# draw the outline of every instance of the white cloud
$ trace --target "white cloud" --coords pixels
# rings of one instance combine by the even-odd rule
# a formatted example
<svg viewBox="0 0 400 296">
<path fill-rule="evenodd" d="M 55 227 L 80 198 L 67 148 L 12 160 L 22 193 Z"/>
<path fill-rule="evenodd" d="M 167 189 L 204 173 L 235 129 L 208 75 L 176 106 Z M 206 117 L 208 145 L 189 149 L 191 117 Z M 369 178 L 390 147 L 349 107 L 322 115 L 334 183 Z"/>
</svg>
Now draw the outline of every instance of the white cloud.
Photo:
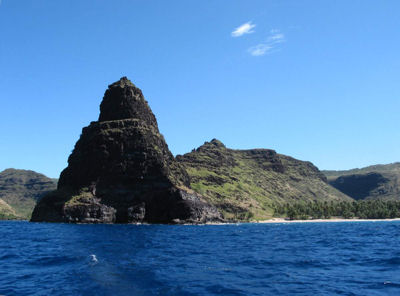
<svg viewBox="0 0 400 296">
<path fill-rule="evenodd" d="M 278 42 L 279 40 L 279 42 L 283 42 L 284 40 L 284 34 L 278 33 L 275 34 L 270 36 L 269 38 L 270 40 Z"/>
<path fill-rule="evenodd" d="M 256 56 L 261 56 L 265 54 L 272 49 L 272 47 L 266 44 L 258 44 L 258 45 L 251 47 L 248 50 L 251 55 Z"/>
<path fill-rule="evenodd" d="M 285 37 L 283 33 L 282 33 L 278 30 L 275 29 L 270 31 L 270 34 L 266 40 L 266 41 L 255 46 L 249 48 L 248 51 L 252 56 L 260 56 L 271 53 L 277 50 L 279 44 L 285 42 Z"/>
<path fill-rule="evenodd" d="M 253 30 L 256 26 L 257 25 L 250 23 L 252 22 L 248 22 L 244 24 L 243 24 L 235 29 L 231 34 L 232 37 L 239 37 L 245 34 L 249 34 L 254 32 L 254 30 Z"/>
</svg>

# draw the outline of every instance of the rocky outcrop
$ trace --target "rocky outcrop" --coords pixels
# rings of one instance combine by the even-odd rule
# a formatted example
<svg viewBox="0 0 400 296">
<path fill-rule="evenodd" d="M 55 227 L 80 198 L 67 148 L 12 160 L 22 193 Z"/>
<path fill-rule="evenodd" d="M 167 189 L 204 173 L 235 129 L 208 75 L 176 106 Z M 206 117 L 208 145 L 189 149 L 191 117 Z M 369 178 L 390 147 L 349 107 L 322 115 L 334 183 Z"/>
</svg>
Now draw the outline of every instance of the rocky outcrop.
<svg viewBox="0 0 400 296">
<path fill-rule="evenodd" d="M 207 203 L 203 197 L 190 189 L 190 180 L 185 168 L 175 160 L 158 128 L 157 121 L 141 91 L 125 77 L 108 86 L 101 104 L 99 120 L 82 129 L 81 136 L 68 160 L 68 167 L 61 173 L 57 190 L 43 198 L 36 207 L 32 215 L 32 221 L 91 223 L 202 223 L 210 221 L 222 221 L 222 217 L 215 207 Z"/>
</svg>

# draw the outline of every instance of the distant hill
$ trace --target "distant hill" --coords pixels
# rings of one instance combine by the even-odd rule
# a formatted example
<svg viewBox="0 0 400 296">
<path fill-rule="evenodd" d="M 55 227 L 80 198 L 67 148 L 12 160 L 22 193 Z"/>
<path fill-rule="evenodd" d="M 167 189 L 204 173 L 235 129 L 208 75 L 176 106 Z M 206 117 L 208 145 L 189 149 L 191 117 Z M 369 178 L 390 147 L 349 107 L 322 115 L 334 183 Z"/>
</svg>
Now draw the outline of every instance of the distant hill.
<svg viewBox="0 0 400 296">
<path fill-rule="evenodd" d="M 384 165 L 374 165 L 363 168 L 359 168 L 355 169 L 338 171 L 322 171 L 327 177 L 330 184 L 339 190 L 355 199 L 383 199 L 387 200 L 392 199 L 400 199 L 400 162 Z"/>
<path fill-rule="evenodd" d="M 7 219 L 16 219 L 20 218 L 18 216 L 12 208 L 11 206 L 1 199 L 0 200 L 0 220 Z"/>
<path fill-rule="evenodd" d="M 226 148 L 224 144 L 214 138 L 211 142 L 207 142 L 196 150 L 181 156 L 177 156 L 177 160 L 185 167 L 191 179 L 191 186 L 194 190 L 208 198 L 211 203 L 217 206 L 227 218 L 240 219 L 254 218 L 258 220 L 270 218 L 273 214 L 272 210 L 273 204 L 303 201 L 318 201 L 351 200 L 350 198 L 328 184 L 326 177 L 310 162 L 302 161 L 277 153 L 273 150 L 264 149 L 236 150 Z"/>
<path fill-rule="evenodd" d="M 30 170 L 6 169 L 0 173 L 0 219 L 9 218 L 21 218 L 26 219 L 30 218 L 33 209 L 39 199 L 45 194 L 55 189 L 57 185 L 57 180 L 49 178 L 42 174 Z"/>
</svg>

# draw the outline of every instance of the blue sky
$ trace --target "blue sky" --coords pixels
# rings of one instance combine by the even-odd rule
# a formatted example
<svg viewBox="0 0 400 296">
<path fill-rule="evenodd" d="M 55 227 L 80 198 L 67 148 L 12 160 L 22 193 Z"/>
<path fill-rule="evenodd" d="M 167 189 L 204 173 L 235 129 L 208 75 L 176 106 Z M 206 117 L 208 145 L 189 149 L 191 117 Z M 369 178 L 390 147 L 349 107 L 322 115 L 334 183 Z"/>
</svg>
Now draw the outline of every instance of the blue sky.
<svg viewBox="0 0 400 296">
<path fill-rule="evenodd" d="M 310 160 L 321 169 L 345 169 L 373 164 L 400 161 L 400 130 L 399 126 L 400 94 L 400 17 L 400 1 L 343 0 L 339 1 L 297 1 L 293 0 L 259 1 L 209 0 L 194 1 L 73 0 L 69 1 L 37 0 L 1 0 L 0 8 L 0 170 L 11 167 L 35 170 L 55 178 L 67 164 L 67 159 L 84 126 L 97 119 L 101 100 L 107 85 L 127 75 L 143 92 L 158 120 L 159 126 L 174 154 L 182 154 L 216 137 L 233 149 L 269 148 L 302 160 Z"/>
</svg>

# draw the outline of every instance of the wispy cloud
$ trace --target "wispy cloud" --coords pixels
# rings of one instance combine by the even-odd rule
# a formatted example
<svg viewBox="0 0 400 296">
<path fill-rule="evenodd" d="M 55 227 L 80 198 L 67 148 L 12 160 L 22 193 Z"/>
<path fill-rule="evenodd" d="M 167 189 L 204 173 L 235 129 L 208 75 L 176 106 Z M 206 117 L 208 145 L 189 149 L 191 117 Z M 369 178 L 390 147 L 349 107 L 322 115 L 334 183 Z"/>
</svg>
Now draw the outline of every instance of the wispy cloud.
<svg viewBox="0 0 400 296">
<path fill-rule="evenodd" d="M 278 45 L 286 41 L 285 38 L 284 34 L 282 33 L 278 30 L 275 29 L 270 31 L 270 34 L 265 42 L 259 44 L 255 46 L 249 47 L 248 52 L 253 56 L 262 56 L 266 54 L 272 53 L 278 49 Z"/>
<path fill-rule="evenodd" d="M 253 30 L 256 26 L 257 25 L 250 23 L 252 22 L 248 22 L 244 24 L 243 24 L 235 29 L 231 34 L 232 37 L 239 37 L 245 34 L 249 34 L 254 32 L 254 30 Z"/>
<path fill-rule="evenodd" d="M 265 54 L 271 50 L 272 48 L 272 46 L 262 43 L 255 46 L 249 48 L 248 51 L 251 55 L 256 56 L 261 56 Z"/>
</svg>

